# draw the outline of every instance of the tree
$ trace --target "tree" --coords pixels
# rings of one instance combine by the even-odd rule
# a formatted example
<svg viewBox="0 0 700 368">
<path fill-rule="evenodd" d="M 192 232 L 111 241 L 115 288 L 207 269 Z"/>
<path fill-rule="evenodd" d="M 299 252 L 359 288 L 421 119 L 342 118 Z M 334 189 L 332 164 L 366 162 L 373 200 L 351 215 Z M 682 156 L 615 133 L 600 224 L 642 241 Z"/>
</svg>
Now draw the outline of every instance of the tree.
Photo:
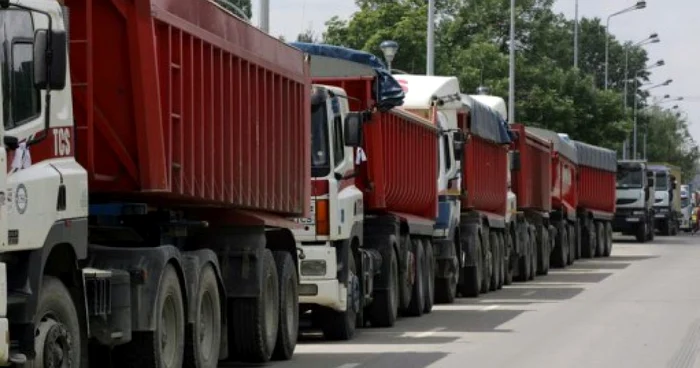
<svg viewBox="0 0 700 368">
<path fill-rule="evenodd" d="M 682 168 L 683 178 L 691 179 L 697 174 L 697 163 L 700 158 L 700 150 L 690 134 L 688 128 L 688 122 L 679 114 L 674 111 L 654 105 L 644 110 L 639 118 L 639 146 L 643 152 L 644 135 L 647 135 L 647 153 L 649 161 L 658 162 L 667 162 Z"/>
<path fill-rule="evenodd" d="M 217 0 L 217 4 L 218 3 L 225 8 L 235 14 L 240 15 L 240 13 L 238 9 L 242 10 L 249 20 L 252 15 L 252 5 L 251 0 Z"/>
<path fill-rule="evenodd" d="M 313 43 L 317 43 L 320 41 L 312 29 L 308 28 L 310 29 L 308 29 L 302 33 L 298 34 L 296 41 L 298 42 Z"/>
</svg>

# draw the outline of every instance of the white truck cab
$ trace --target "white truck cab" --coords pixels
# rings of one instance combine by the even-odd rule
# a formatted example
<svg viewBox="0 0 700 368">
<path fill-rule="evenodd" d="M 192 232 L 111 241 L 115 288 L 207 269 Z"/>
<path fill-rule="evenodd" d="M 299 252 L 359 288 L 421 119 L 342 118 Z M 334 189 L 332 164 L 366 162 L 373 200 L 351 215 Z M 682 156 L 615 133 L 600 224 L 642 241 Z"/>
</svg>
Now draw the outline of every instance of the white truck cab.
<svg viewBox="0 0 700 368">
<path fill-rule="evenodd" d="M 439 170 L 437 174 L 438 188 L 438 218 L 434 227 L 434 256 L 436 264 L 435 297 L 437 302 L 448 303 L 454 301 L 458 280 L 459 262 L 455 244 L 459 243 L 459 228 L 461 208 L 461 173 L 464 144 L 464 134 L 458 126 L 458 111 L 461 107 L 459 80 L 455 77 L 400 74 L 395 77 L 404 88 L 405 98 L 402 108 L 419 115 L 431 121 L 439 127 L 440 136 L 439 153 Z"/>
</svg>

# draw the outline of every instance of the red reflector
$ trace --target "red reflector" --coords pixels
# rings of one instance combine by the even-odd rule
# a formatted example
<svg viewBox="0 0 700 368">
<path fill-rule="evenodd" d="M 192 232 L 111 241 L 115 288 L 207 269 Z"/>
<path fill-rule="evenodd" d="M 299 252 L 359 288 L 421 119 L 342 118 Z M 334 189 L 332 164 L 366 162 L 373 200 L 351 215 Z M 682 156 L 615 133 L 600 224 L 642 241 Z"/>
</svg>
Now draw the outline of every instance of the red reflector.
<svg viewBox="0 0 700 368">
<path fill-rule="evenodd" d="M 312 196 L 318 196 L 325 195 L 329 193 L 329 182 L 326 180 L 314 180 L 316 181 L 312 181 Z"/>
</svg>

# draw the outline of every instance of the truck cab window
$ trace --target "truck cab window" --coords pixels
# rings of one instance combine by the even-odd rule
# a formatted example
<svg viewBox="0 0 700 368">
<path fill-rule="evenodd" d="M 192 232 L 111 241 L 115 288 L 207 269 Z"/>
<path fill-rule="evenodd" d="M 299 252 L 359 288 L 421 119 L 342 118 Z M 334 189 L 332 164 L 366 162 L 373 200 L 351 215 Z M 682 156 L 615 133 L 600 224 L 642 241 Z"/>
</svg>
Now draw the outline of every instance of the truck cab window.
<svg viewBox="0 0 700 368">
<path fill-rule="evenodd" d="M 449 172 L 452 168 L 452 159 L 450 155 L 450 150 L 449 137 L 445 134 L 442 139 L 444 148 L 445 162 L 445 170 Z"/>
<path fill-rule="evenodd" d="M 30 12 L 19 10 L 10 10 L 1 13 L 0 18 L 2 25 L 0 32 L 0 39 L 2 46 L 0 53 L 0 63 L 3 91 L 3 115 L 6 129 L 11 129 L 20 126 L 38 116 L 40 112 L 40 103 L 39 92 L 34 88 L 33 73 L 33 45 L 34 27 Z"/>
<path fill-rule="evenodd" d="M 337 115 L 334 119 L 334 165 L 337 166 L 344 161 L 344 151 L 345 147 L 343 135 L 343 130 L 342 119 L 340 115 Z"/>
<path fill-rule="evenodd" d="M 312 143 L 311 152 L 311 159 L 312 177 L 319 177 L 326 176 L 330 170 L 329 150 L 328 147 L 329 142 L 325 103 L 322 103 L 312 106 L 311 123 L 311 139 Z"/>
</svg>

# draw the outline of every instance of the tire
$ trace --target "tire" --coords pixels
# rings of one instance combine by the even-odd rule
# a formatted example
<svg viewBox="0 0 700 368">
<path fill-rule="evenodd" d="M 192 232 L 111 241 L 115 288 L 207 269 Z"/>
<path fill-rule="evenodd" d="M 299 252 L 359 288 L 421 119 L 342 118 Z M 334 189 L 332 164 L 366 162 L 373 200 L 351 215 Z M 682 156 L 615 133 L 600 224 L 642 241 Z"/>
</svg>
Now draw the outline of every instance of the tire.
<svg viewBox="0 0 700 368">
<path fill-rule="evenodd" d="M 35 341 L 36 359 L 27 361 L 25 367 L 30 368 L 38 368 L 51 367 L 50 362 L 44 359 L 48 355 L 59 361 L 67 354 L 68 357 L 66 367 L 79 367 L 87 365 L 85 355 L 87 351 L 81 335 L 80 322 L 76 308 L 69 291 L 59 279 L 52 276 L 44 275 L 42 285 L 39 294 L 36 313 L 34 318 L 35 330 Z"/>
<path fill-rule="evenodd" d="M 498 239 L 496 232 L 492 230 L 489 233 L 489 242 L 492 256 L 491 260 L 492 260 L 490 288 L 489 291 L 495 291 L 499 289 L 500 277 L 500 249 Z"/>
<path fill-rule="evenodd" d="M 604 225 L 600 222 L 596 222 L 595 227 L 596 227 L 597 237 L 597 242 L 596 240 L 597 245 L 595 255 L 596 257 L 600 257 L 603 255 L 605 247 L 605 240 Z"/>
<path fill-rule="evenodd" d="M 476 253 L 475 257 L 476 261 L 476 266 L 465 267 L 463 270 L 463 277 L 460 277 L 459 290 L 462 296 L 471 298 L 479 296 L 481 291 L 483 271 L 483 261 L 480 236 L 478 234 L 475 236 L 476 242 Z M 466 248 L 468 250 L 468 243 Z"/>
<path fill-rule="evenodd" d="M 272 252 L 268 249 L 263 249 L 262 268 L 261 292 L 256 298 L 245 298 L 231 299 L 232 317 L 229 324 L 236 327 L 228 329 L 232 336 L 229 345 L 237 359 L 248 363 L 260 363 L 269 361 L 272 357 L 277 338 L 279 322 L 279 281 L 276 264 Z"/>
<path fill-rule="evenodd" d="M 421 240 L 417 239 L 412 242 L 415 255 L 413 264 L 414 268 L 414 274 L 413 283 L 411 289 L 411 299 L 408 306 L 405 311 L 407 316 L 415 317 L 419 317 L 423 314 L 425 299 L 425 292 L 424 288 L 425 284 L 424 268 L 425 264 L 425 257 L 423 245 Z"/>
<path fill-rule="evenodd" d="M 398 262 L 396 253 L 393 249 L 390 251 L 389 268 L 389 274 L 390 279 L 388 282 L 389 290 L 375 291 L 375 297 L 369 309 L 369 313 L 368 317 L 373 327 L 392 327 L 395 323 L 397 318 L 399 303 L 399 281 Z M 389 244 L 393 247 L 393 243 Z"/>
<path fill-rule="evenodd" d="M 479 234 L 481 252 L 482 258 L 482 276 L 481 293 L 488 293 L 491 289 L 491 275 L 493 271 L 493 260 L 492 262 L 493 255 L 490 249 L 491 249 L 490 244 L 488 246 L 484 244 L 484 241 Z"/>
<path fill-rule="evenodd" d="M 574 225 L 574 230 L 573 234 L 575 234 L 575 252 L 574 259 L 576 260 L 581 258 L 582 239 L 582 235 L 581 226 L 580 220 L 577 219 Z"/>
<path fill-rule="evenodd" d="M 652 217 L 650 221 L 650 223 L 652 224 L 648 225 L 649 232 L 647 238 L 648 241 L 653 241 L 655 237 L 655 219 Z"/>
<path fill-rule="evenodd" d="M 592 258 L 595 256 L 597 240 L 597 234 L 595 224 L 591 220 L 585 229 L 586 235 L 586 243 L 582 245 L 582 258 Z"/>
<path fill-rule="evenodd" d="M 531 265 L 530 268 L 530 272 L 528 276 L 528 280 L 532 280 L 536 277 L 537 271 L 537 260 L 539 256 L 539 252 L 537 243 L 536 232 L 534 227 L 530 227 L 529 232 L 530 236 L 529 237 L 531 243 L 530 248 L 531 246 L 531 252 L 530 261 Z"/>
<path fill-rule="evenodd" d="M 453 303 L 456 297 L 457 291 L 458 280 L 458 276 L 459 268 L 453 273 L 452 277 L 446 278 L 435 278 L 434 291 L 434 303 L 440 303 L 449 304 Z M 454 247 L 454 242 L 450 245 Z M 459 265 L 459 261 L 457 264 Z"/>
<path fill-rule="evenodd" d="M 185 345 L 185 319 L 183 297 L 177 273 L 172 265 L 167 265 L 162 273 L 155 301 L 155 313 L 156 331 L 149 333 L 136 333 L 132 335 L 132 341 L 115 349 L 112 356 L 117 358 L 117 363 L 113 366 L 141 367 L 145 368 L 156 367 L 178 368 L 183 365 Z M 163 342 L 163 335 L 168 335 L 167 339 Z"/>
<path fill-rule="evenodd" d="M 552 266 L 558 268 L 562 268 L 566 267 L 569 258 L 568 253 L 570 246 L 568 239 L 567 228 L 566 224 L 562 222 L 558 222 L 556 226 L 557 230 L 555 250 L 552 252 L 551 261 Z"/>
<path fill-rule="evenodd" d="M 635 237 L 637 242 L 640 243 L 644 243 L 648 240 L 649 236 L 648 225 L 645 221 L 636 227 L 635 231 Z"/>
<path fill-rule="evenodd" d="M 402 262 L 404 262 L 405 272 L 402 272 L 402 267 L 399 268 L 399 289 L 400 301 L 398 309 L 401 313 L 405 312 L 408 308 L 412 298 L 412 294 L 413 284 L 410 275 L 411 271 L 415 273 L 415 266 L 416 258 L 415 251 L 411 251 L 416 248 L 413 241 L 409 235 L 404 235 L 399 238 L 402 243 L 398 248 L 402 253 L 404 249 L 408 249 L 405 257 Z M 401 261 L 401 257 L 397 253 L 397 261 Z"/>
<path fill-rule="evenodd" d="M 423 312 L 427 314 L 431 313 L 433 307 L 435 302 L 435 275 L 436 263 L 434 257 L 433 246 L 429 239 L 423 240 L 424 246 L 424 257 L 425 261 L 424 274 L 424 308 Z"/>
<path fill-rule="evenodd" d="M 531 272 L 531 254 L 533 250 L 531 246 L 530 234 L 526 231 L 523 238 L 523 244 L 522 249 L 525 254 L 519 256 L 518 261 L 518 274 L 516 280 L 520 282 L 524 282 L 528 280 Z"/>
<path fill-rule="evenodd" d="M 194 339 L 193 348 L 194 356 L 186 358 L 186 367 L 209 368 L 216 368 L 218 364 L 221 339 L 222 314 L 220 292 L 217 277 L 212 266 L 207 264 L 202 270 L 200 274 L 196 304 L 196 323 L 194 323 Z"/>
<path fill-rule="evenodd" d="M 567 227 L 568 231 L 567 232 L 569 243 L 570 244 L 568 258 L 568 265 L 572 265 L 574 262 L 576 258 L 576 245 L 575 230 L 574 226 L 569 224 Z"/>
<path fill-rule="evenodd" d="M 505 244 L 503 236 L 503 233 L 499 232 L 497 234 L 497 240 L 499 248 L 499 284 L 498 289 L 502 289 L 505 284 L 505 270 L 508 265 L 507 263 L 506 254 Z"/>
<path fill-rule="evenodd" d="M 609 222 L 605 222 L 605 247 L 603 256 L 606 257 L 610 257 L 613 245 L 613 233 L 611 224 Z"/>
<path fill-rule="evenodd" d="M 538 275 L 547 275 L 549 271 L 550 258 L 547 254 L 550 246 L 549 233 L 547 227 L 541 225 L 540 229 L 540 236 L 538 242 L 540 249 L 540 255 L 538 258 Z"/>
<path fill-rule="evenodd" d="M 346 311 L 342 312 L 326 309 L 322 311 L 323 317 L 322 331 L 326 340 L 341 341 L 351 340 L 356 333 L 357 321 L 357 317 L 360 309 L 359 290 L 359 282 L 355 259 L 351 251 L 348 258 L 348 263 L 349 275 L 348 273 L 347 304 Z M 353 293 L 358 293 L 354 296 L 353 297 Z"/>
<path fill-rule="evenodd" d="M 279 291 L 279 324 L 275 348 L 273 352 L 272 359 L 277 360 L 288 360 L 292 358 L 297 342 L 299 330 L 299 311 L 298 282 L 297 269 L 290 253 L 281 251 L 283 252 L 274 252 L 275 263 L 277 268 Z"/>
<path fill-rule="evenodd" d="M 509 229 L 505 229 L 505 234 L 501 234 L 501 240 L 504 245 L 505 254 L 504 261 L 505 265 L 504 272 L 504 285 L 511 285 L 513 281 L 513 264 L 512 259 L 514 256 L 512 238 L 511 234 Z"/>
</svg>

